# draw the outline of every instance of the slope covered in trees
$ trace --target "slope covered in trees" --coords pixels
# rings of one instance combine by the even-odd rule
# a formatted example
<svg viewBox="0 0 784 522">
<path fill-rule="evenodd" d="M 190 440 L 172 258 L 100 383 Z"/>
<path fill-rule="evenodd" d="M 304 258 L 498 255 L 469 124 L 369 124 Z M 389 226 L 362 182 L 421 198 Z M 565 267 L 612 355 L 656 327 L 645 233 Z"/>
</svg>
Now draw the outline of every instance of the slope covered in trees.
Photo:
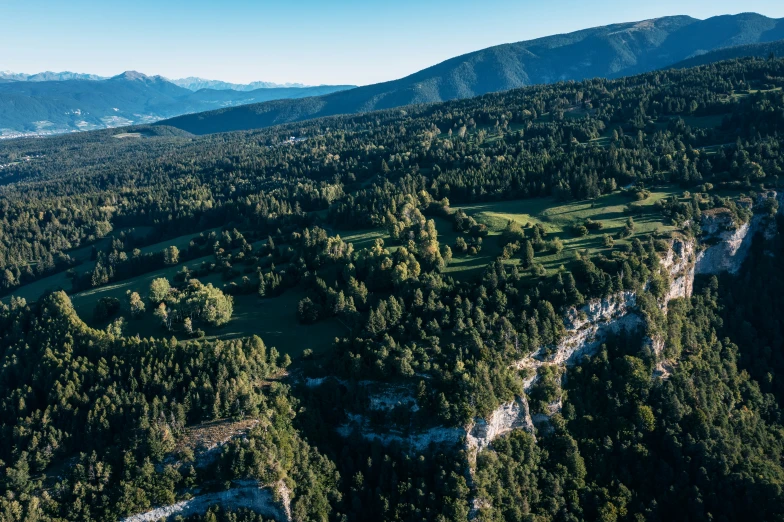
<svg viewBox="0 0 784 522">
<path fill-rule="evenodd" d="M 672 65 L 672 67 L 679 68 L 685 68 L 708 64 L 719 61 L 733 59 L 748 57 L 766 58 L 771 57 L 781 57 L 784 53 L 784 40 L 727 47 L 704 53 L 677 63 Z"/>
<path fill-rule="evenodd" d="M 110 131 L 0 144 L 0 225 L 3 301 L 0 311 L 0 511 L 7 520 L 111 520 L 252 482 L 270 490 L 294 520 L 702 520 L 775 519 L 782 514 L 782 325 L 779 319 L 782 251 L 780 201 L 784 120 L 784 60 L 741 59 L 701 67 L 527 88 L 453 102 L 326 119 L 256 131 L 196 137 L 166 127 L 138 128 L 138 140 L 117 140 Z M 741 230 L 758 232 L 737 275 L 698 276 L 691 291 L 672 296 L 674 244 L 705 248 Z M 565 365 L 552 359 L 580 321 L 618 296 L 634 296 L 635 327 L 609 332 L 593 350 Z M 523 404 L 535 423 L 471 448 L 465 435 L 511 403 Z M 285 354 L 242 328 L 244 324 L 268 322 L 294 330 Z M 226 502 L 188 520 L 258 520 L 258 516 Z M 320 352 L 313 351 L 309 331 L 328 322 L 337 332 Z M 293 327 L 268 311 L 285 303 Z M 202 437 L 218 448 L 210 454 L 193 441 Z M 227 435 L 210 436 L 215 425 L 235 427 Z M 26 301 L 18 298 L 35 284 L 43 290 Z"/>
</svg>

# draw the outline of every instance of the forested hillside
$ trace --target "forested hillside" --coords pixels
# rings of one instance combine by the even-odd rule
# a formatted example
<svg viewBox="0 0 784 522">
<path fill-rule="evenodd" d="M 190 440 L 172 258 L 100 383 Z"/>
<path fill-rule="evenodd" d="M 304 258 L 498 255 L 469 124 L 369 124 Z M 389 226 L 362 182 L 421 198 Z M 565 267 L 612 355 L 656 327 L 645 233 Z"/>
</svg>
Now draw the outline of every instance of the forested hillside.
<svg viewBox="0 0 784 522">
<path fill-rule="evenodd" d="M 167 126 L 143 126 L 0 144 L 0 520 L 125 520 L 258 521 L 468 520 L 497 521 L 777 520 L 784 516 L 784 344 L 779 299 L 783 283 L 784 60 L 750 58 L 632 76 L 531 87 L 455 101 L 293 123 L 261 130 L 197 136 Z"/>
<path fill-rule="evenodd" d="M 664 68 L 688 58 L 721 48 L 784 39 L 784 21 L 752 13 L 743 13 L 699 20 L 686 16 L 674 16 L 628 23 L 615 24 L 488 48 L 453 58 L 398 80 L 365 86 L 324 96 L 292 101 L 279 101 L 218 110 L 175 118 L 163 123 L 197 134 L 201 134 L 258 128 L 317 117 L 361 112 L 464 98 L 531 85 L 601 77 L 613 78 Z M 712 60 L 741 57 L 747 55 L 729 55 Z"/>
<path fill-rule="evenodd" d="M 777 41 L 728 47 L 723 48 L 693 57 L 673 65 L 671 67 L 680 68 L 686 68 L 709 64 L 717 61 L 750 57 L 764 58 L 775 57 L 781 57 L 784 53 L 784 40 Z"/>
</svg>

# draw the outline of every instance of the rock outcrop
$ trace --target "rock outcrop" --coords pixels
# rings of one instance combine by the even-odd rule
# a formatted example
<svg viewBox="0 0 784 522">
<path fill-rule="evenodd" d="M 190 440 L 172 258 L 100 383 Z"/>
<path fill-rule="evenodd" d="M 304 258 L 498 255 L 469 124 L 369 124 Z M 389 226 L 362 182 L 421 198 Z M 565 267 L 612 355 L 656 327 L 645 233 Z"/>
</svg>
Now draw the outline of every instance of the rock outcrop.
<svg viewBox="0 0 784 522">
<path fill-rule="evenodd" d="M 546 365 L 569 366 L 578 363 L 584 355 L 593 355 L 610 334 L 616 334 L 624 330 L 632 331 L 645 325 L 644 319 L 637 311 L 637 297 L 634 292 L 627 291 L 605 298 L 592 300 L 582 307 L 569 309 L 563 318 L 567 333 L 556 346 L 542 347 L 533 354 L 515 363 L 518 369 L 529 368 L 530 376 L 523 384 L 527 392 L 536 380 L 538 368 Z M 395 430 L 380 432 L 373 429 L 368 419 L 362 415 L 348 414 L 349 421 L 337 429 L 340 434 L 347 437 L 357 432 L 365 439 L 378 441 L 386 445 L 397 444 L 416 450 L 424 450 L 431 444 L 457 444 L 464 440 L 470 454 L 475 454 L 491 445 L 496 438 L 516 429 L 525 429 L 534 434 L 535 426 L 525 397 L 517 397 L 512 401 L 500 406 L 486 419 L 475 419 L 472 424 L 464 428 L 436 427 L 411 433 Z M 672 282 L 666 300 L 691 296 L 694 274 L 694 242 L 683 239 L 675 239 L 662 259 L 662 266 L 669 274 Z M 403 390 L 397 389 L 383 391 L 379 388 L 378 393 L 370 395 L 370 410 L 387 409 L 401 405 L 416 407 L 413 398 Z M 324 380 L 309 380 L 307 386 L 319 386 Z M 660 347 L 656 341 L 652 340 L 652 345 Z"/>
<path fill-rule="evenodd" d="M 670 300 L 678 298 L 688 298 L 692 295 L 695 272 L 695 241 L 686 239 L 677 238 L 672 241 L 671 246 L 661 260 L 661 265 L 667 272 L 670 278 L 671 282 L 669 289 L 663 300 L 663 308 L 666 309 L 666 305 Z"/>
<path fill-rule="evenodd" d="M 454 427 L 448 427 L 438 426 L 422 430 L 414 430 L 407 432 L 401 429 L 393 428 L 381 431 L 374 428 L 367 417 L 357 414 L 347 413 L 348 422 L 337 428 L 337 432 L 342 436 L 348 437 L 356 433 L 366 440 L 379 442 L 385 446 L 396 445 L 417 451 L 423 451 L 433 444 L 457 444 L 465 437 L 466 433 L 465 429 Z"/>
<path fill-rule="evenodd" d="M 438 426 L 423 430 L 412 431 L 407 433 L 402 430 L 390 429 L 383 432 L 375 430 L 365 416 L 351 413 L 347 414 L 348 422 L 337 429 L 339 434 L 345 437 L 358 434 L 367 440 L 380 442 L 385 445 L 396 444 L 409 449 L 420 451 L 427 449 L 431 444 L 464 444 L 469 453 L 474 454 L 489 446 L 495 439 L 515 429 L 525 429 L 533 434 L 534 430 L 526 397 L 517 396 L 514 400 L 500 406 L 486 419 L 476 418 L 471 425 L 464 427 L 448 427 Z"/>
<path fill-rule="evenodd" d="M 774 221 L 763 211 L 764 202 L 769 199 L 775 199 L 778 203 L 778 214 L 784 214 L 784 192 L 767 191 L 757 197 L 756 207 L 764 212 L 755 214 L 748 223 L 737 223 L 732 214 L 726 208 L 707 212 L 703 216 L 701 224 L 703 236 L 701 241 L 709 246 L 698 255 L 695 268 L 697 274 L 716 274 L 726 272 L 732 274 L 736 274 L 749 253 L 754 235 L 758 232 L 762 232 L 767 240 L 775 236 L 776 230 Z"/>
<path fill-rule="evenodd" d="M 579 309 L 573 308 L 568 311 L 564 320 L 566 333 L 560 342 L 554 347 L 542 347 L 535 353 L 515 363 L 518 369 L 529 368 L 530 375 L 523 383 L 527 392 L 536 380 L 538 369 L 545 365 L 572 366 L 585 355 L 593 355 L 610 333 L 618 333 L 622 330 L 632 331 L 643 324 L 643 318 L 636 313 L 636 293 L 627 291 L 601 299 L 594 299 Z"/>
<path fill-rule="evenodd" d="M 266 487 L 255 481 L 237 481 L 234 487 L 224 491 L 199 495 L 187 500 L 181 501 L 171 505 L 161 507 L 125 518 L 120 522 L 156 522 L 160 520 L 173 520 L 177 517 L 184 517 L 205 513 L 209 507 L 217 504 L 229 509 L 248 508 L 266 517 L 271 517 L 280 522 L 287 522 L 291 520 L 288 489 L 283 482 L 272 487 Z"/>
<path fill-rule="evenodd" d="M 737 273 L 750 248 L 753 234 L 759 223 L 759 217 L 755 216 L 750 223 L 737 224 L 729 211 L 718 211 L 704 214 L 702 221 L 703 241 L 710 245 L 697 256 L 695 270 L 697 274 L 715 274 L 726 272 L 733 274 Z"/>
<path fill-rule="evenodd" d="M 477 419 L 469 429 L 466 435 L 466 446 L 470 454 L 475 454 L 488 447 L 497 438 L 516 429 L 524 429 L 532 433 L 534 432 L 534 427 L 529 410 L 527 398 L 518 396 L 512 401 L 502 405 L 494 411 L 488 419 Z"/>
</svg>

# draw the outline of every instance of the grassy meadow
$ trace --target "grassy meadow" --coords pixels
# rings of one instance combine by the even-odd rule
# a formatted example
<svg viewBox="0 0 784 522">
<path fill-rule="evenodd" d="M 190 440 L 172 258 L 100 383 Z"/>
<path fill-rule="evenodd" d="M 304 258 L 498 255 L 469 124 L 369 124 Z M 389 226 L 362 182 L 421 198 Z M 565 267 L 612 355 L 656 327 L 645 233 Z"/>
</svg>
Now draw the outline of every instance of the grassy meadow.
<svg viewBox="0 0 784 522">
<path fill-rule="evenodd" d="M 664 224 L 657 212 L 653 212 L 653 205 L 663 198 L 680 195 L 680 190 L 654 190 L 645 200 L 635 201 L 625 194 L 618 192 L 600 197 L 594 200 L 563 203 L 551 198 L 542 198 L 473 204 L 459 207 L 479 223 L 488 226 L 489 234 L 483 241 L 482 250 L 476 255 L 455 255 L 446 272 L 458 277 L 476 273 L 501 254 L 499 237 L 509 221 L 515 221 L 523 226 L 541 224 L 547 233 L 547 240 L 557 237 L 563 241 L 564 249 L 558 254 L 537 253 L 534 259 L 550 271 L 555 271 L 575 258 L 575 251 L 587 250 L 592 254 L 606 249 L 602 238 L 608 234 L 614 237 L 624 228 L 628 217 L 632 215 L 635 223 L 634 234 L 629 238 L 621 240 L 616 239 L 616 244 L 622 244 L 633 237 L 651 233 L 673 231 L 674 227 Z M 452 246 L 458 234 L 453 231 L 450 220 L 439 217 L 436 221 L 441 241 Z M 582 224 L 588 218 L 603 223 L 602 230 L 590 230 L 587 236 L 576 237 L 571 230 L 573 226 Z M 627 206 L 632 203 L 639 208 L 633 215 L 626 211 Z M 513 258 L 506 263 L 518 265 L 519 259 Z"/>
<path fill-rule="evenodd" d="M 635 229 L 633 237 L 653 232 L 665 232 L 674 229 L 663 223 L 652 207 L 658 200 L 680 194 L 674 190 L 655 190 L 644 200 L 635 202 L 629 194 L 618 192 L 589 201 L 563 203 L 549 198 L 477 203 L 453 208 L 460 208 L 489 230 L 481 251 L 475 255 L 455 254 L 451 263 L 444 271 L 451 276 L 466 279 L 477 275 L 501 254 L 499 237 L 510 220 L 524 225 L 541 224 L 547 233 L 547 240 L 557 237 L 563 241 L 564 249 L 559 253 L 537 253 L 534 259 L 551 273 L 570 263 L 580 249 L 593 253 L 605 250 L 603 238 L 606 233 L 615 237 L 624 227 L 630 214 L 626 209 L 631 203 L 638 207 L 634 215 Z M 225 326 L 204 328 L 207 338 L 228 339 L 258 334 L 266 344 L 294 357 L 309 349 L 317 353 L 328 349 L 335 338 L 348 334 L 348 329 L 333 317 L 310 325 L 301 325 L 296 318 L 297 303 L 306 295 L 301 288 L 293 288 L 274 298 L 260 298 L 255 293 L 235 296 L 233 319 Z M 121 313 L 127 318 L 126 334 L 144 337 L 174 336 L 185 338 L 183 331 L 166 332 L 152 313 L 151 307 L 138 319 L 131 319 L 127 311 L 128 296 L 132 291 L 146 297 L 151 281 L 163 276 L 173 282 L 176 274 L 184 267 L 194 271 L 204 263 L 215 263 L 215 256 L 209 255 L 199 258 L 70 295 L 78 315 L 93 327 L 105 328 L 110 320 L 95 322 L 92 311 L 102 297 L 118 298 L 126 311 Z M 399 247 L 392 242 L 386 230 L 379 228 L 353 231 L 330 231 L 359 250 L 371 247 L 378 238 L 383 239 L 387 248 L 394 250 Z M 49 290 L 72 288 L 64 271 L 17 289 L 15 294 L 32 302 Z M 460 233 L 455 232 L 449 217 L 435 217 L 440 243 L 452 246 Z M 182 236 L 141 248 L 143 253 L 158 252 L 171 245 L 184 249 L 201 232 Z M 95 262 L 89 260 L 92 245 L 72 251 L 70 255 L 82 262 L 75 270 L 82 273 L 92 270 Z M 589 219 L 603 223 L 602 230 L 591 230 L 587 236 L 576 237 L 571 229 Z M 211 283 L 220 289 L 229 284 L 218 271 L 199 278 L 204 284 Z M 329 281 L 334 279 L 334 271 L 330 266 L 320 275 Z M 105 247 L 111 239 L 107 237 L 95 245 L 99 248 Z M 520 264 L 518 252 L 507 264 Z M 253 244 L 256 250 L 263 242 Z M 628 240 L 615 240 L 617 244 Z"/>
</svg>

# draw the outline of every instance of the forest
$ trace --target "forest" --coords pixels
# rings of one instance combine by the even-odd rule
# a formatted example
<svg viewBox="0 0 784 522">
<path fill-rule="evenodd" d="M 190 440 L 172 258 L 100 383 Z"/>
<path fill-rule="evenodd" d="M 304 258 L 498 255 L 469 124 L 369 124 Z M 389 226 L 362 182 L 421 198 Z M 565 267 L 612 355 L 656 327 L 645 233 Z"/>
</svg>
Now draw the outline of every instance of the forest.
<svg viewBox="0 0 784 522">
<path fill-rule="evenodd" d="M 181 512 L 182 521 L 245 521 L 477 520 L 486 521 L 687 521 L 784 520 L 784 304 L 784 222 L 778 197 L 784 188 L 784 59 L 732 60 L 611 80 L 597 79 L 523 88 L 469 99 L 314 120 L 260 130 L 198 136 L 165 126 L 117 129 L 0 143 L 0 521 L 128 520 L 157 508 L 229 495 L 251 483 L 269 498 L 266 511 L 236 502 L 217 502 L 198 512 Z M 734 273 L 698 274 L 688 293 L 674 297 L 666 260 L 676 242 L 694 244 L 701 253 L 738 230 L 750 230 L 748 256 Z M 608 301 L 633 294 L 642 326 L 613 332 L 574 364 L 548 364 L 593 303 Z M 534 422 L 473 449 L 466 442 L 473 426 L 523 398 Z M 533 358 L 542 363 L 527 368 L 517 362 Z M 723 223 L 710 233 L 706 223 Z"/>
</svg>

